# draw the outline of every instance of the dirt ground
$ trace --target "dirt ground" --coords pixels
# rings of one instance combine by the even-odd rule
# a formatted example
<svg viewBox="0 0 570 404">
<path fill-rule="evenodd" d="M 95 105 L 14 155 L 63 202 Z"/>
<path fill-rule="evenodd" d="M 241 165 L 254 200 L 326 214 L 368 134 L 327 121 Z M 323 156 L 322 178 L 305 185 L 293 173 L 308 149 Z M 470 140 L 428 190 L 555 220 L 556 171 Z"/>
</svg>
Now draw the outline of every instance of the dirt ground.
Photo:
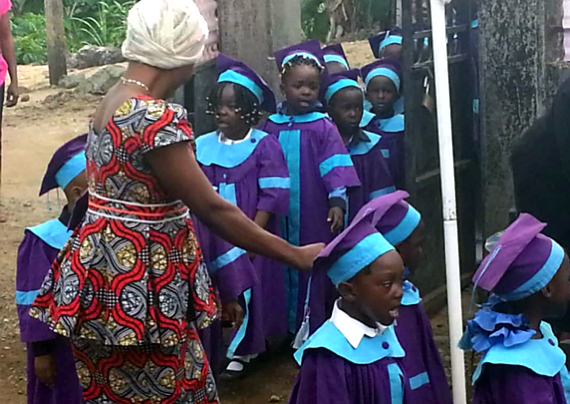
<svg viewBox="0 0 570 404">
<path fill-rule="evenodd" d="M 61 90 L 48 87 L 47 68 L 43 66 L 34 67 L 24 66 L 19 69 L 20 82 L 30 97 L 30 101 L 20 104 L 14 109 L 5 110 L 3 137 L 3 157 L 0 216 L 0 389 L 1 403 L 24 404 L 26 385 L 25 375 L 26 355 L 24 345 L 20 342 L 14 296 L 15 290 L 15 267 L 17 248 L 23 236 L 24 228 L 57 216 L 60 206 L 57 196 L 52 192 L 50 203 L 52 210 L 47 211 L 47 198 L 38 198 L 37 194 L 46 165 L 54 150 L 65 141 L 84 132 L 90 117 L 98 101 L 97 97 L 85 96 L 73 98 L 57 109 L 50 109 L 41 103 L 48 95 L 57 94 Z M 297 368 L 288 349 L 281 349 L 260 359 L 246 380 L 219 385 L 222 402 L 232 404 L 259 404 L 269 402 L 273 395 L 274 402 L 286 402 Z M 359 66 L 373 59 L 368 44 L 360 42 L 346 46 L 348 57 L 354 66 Z M 437 342 L 441 345 L 444 359 L 448 364 L 447 331 L 445 309 L 432 320 Z"/>
</svg>

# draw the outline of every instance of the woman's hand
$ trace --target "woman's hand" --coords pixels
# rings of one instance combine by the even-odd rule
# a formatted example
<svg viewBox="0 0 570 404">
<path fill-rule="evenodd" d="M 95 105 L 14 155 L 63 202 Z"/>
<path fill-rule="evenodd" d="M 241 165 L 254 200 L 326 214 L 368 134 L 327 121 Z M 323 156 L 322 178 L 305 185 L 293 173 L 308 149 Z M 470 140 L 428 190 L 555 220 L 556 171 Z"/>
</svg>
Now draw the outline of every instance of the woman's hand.
<svg viewBox="0 0 570 404">
<path fill-rule="evenodd" d="M 231 322 L 233 330 L 239 328 L 243 322 L 244 317 L 244 313 L 242 308 L 238 301 L 234 299 L 234 301 L 229 302 L 222 305 L 222 320 L 225 321 Z"/>
<path fill-rule="evenodd" d="M 47 386 L 51 387 L 55 384 L 56 374 L 55 358 L 51 355 L 43 355 L 35 358 L 34 365 L 34 370 L 36 375 L 40 382 Z"/>
<path fill-rule="evenodd" d="M 10 108 L 16 106 L 18 102 L 19 98 L 19 89 L 16 83 L 11 83 L 8 88 L 7 90 L 6 103 L 6 107 Z"/>
<path fill-rule="evenodd" d="M 327 222 L 331 223 L 331 233 L 337 233 L 343 229 L 344 225 L 344 214 L 342 209 L 338 207 L 331 207 L 328 214 Z"/>
<path fill-rule="evenodd" d="M 313 244 L 301 247 L 297 247 L 299 252 L 297 256 L 298 262 L 296 265 L 296 268 L 302 271 L 310 271 L 313 265 L 313 261 L 325 246 L 325 244 L 321 243 Z"/>
</svg>

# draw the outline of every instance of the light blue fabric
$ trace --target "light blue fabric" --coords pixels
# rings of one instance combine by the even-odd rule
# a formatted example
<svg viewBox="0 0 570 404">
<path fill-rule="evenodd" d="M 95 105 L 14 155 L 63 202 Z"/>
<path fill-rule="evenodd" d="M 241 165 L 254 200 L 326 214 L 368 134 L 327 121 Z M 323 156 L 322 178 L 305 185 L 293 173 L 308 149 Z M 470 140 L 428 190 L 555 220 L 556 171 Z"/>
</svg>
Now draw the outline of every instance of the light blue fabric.
<svg viewBox="0 0 570 404">
<path fill-rule="evenodd" d="M 393 44 L 397 44 L 401 45 L 403 40 L 404 39 L 400 36 L 392 36 L 388 35 L 382 42 L 381 40 L 379 47 L 381 51 L 385 49 L 388 46 Z"/>
<path fill-rule="evenodd" d="M 260 178 L 258 180 L 259 187 L 262 189 L 273 188 L 286 189 L 290 189 L 290 178 L 278 177 L 266 177 Z"/>
<path fill-rule="evenodd" d="M 243 321 L 230 344 L 228 348 L 227 356 L 230 360 L 235 356 L 235 352 L 243 340 L 245 336 L 250 317 L 249 313 L 250 311 L 249 307 L 251 300 L 251 289 L 247 289 L 243 294 L 245 303 L 245 311 Z"/>
<path fill-rule="evenodd" d="M 479 99 L 474 99 L 472 103 L 473 107 L 473 113 L 478 114 L 479 114 Z"/>
<path fill-rule="evenodd" d="M 366 103 L 365 105 L 365 109 L 364 109 L 362 118 L 360 124 L 360 128 L 364 128 L 370 124 L 376 118 L 375 114 L 366 109 Z M 372 109 L 372 106 L 370 105 L 370 109 Z M 364 103 L 368 102 L 369 104 L 371 104 L 367 101 Z"/>
<path fill-rule="evenodd" d="M 65 189 L 70 182 L 77 177 L 80 173 L 86 169 L 86 161 L 85 152 L 83 151 L 74 156 L 65 163 L 62 166 L 55 175 L 55 179 L 57 183 L 61 189 Z"/>
<path fill-rule="evenodd" d="M 234 247 L 218 257 L 208 265 L 209 272 L 212 274 L 224 267 L 230 264 L 238 259 L 242 256 L 246 254 L 246 251 L 238 247 Z"/>
<path fill-rule="evenodd" d="M 350 68 L 348 62 L 348 61 L 341 56 L 340 55 L 326 54 L 325 56 L 324 54 L 324 59 L 325 63 L 332 63 L 334 62 L 342 64 L 348 71 Z"/>
<path fill-rule="evenodd" d="M 25 291 L 21 291 L 17 290 L 16 293 L 15 297 L 17 306 L 18 305 L 31 305 L 34 301 L 39 292 L 39 288 L 38 290 Z"/>
<path fill-rule="evenodd" d="M 323 348 L 347 360 L 352 363 L 360 365 L 367 365 L 388 357 L 397 358 L 401 358 L 406 355 L 396 336 L 393 325 L 387 328 L 383 333 L 372 338 L 364 336 L 357 348 L 353 347 L 337 327 L 328 319 L 295 353 L 294 357 L 298 364 L 302 364 L 304 352 L 310 349 L 316 349 Z"/>
<path fill-rule="evenodd" d="M 71 236 L 73 232 L 72 230 L 68 230 L 66 225 L 65 225 L 58 219 L 53 219 L 33 227 L 31 227 L 26 229 L 35 235 L 51 247 L 60 251 Z"/>
<path fill-rule="evenodd" d="M 471 22 L 471 28 L 474 29 L 479 27 L 479 21 L 480 20 L 476 19 Z"/>
<path fill-rule="evenodd" d="M 246 88 L 252 92 L 255 96 L 260 104 L 264 102 L 263 90 L 252 80 L 246 76 L 232 70 L 227 70 L 221 74 L 218 78 L 218 83 L 228 82 L 240 85 Z"/>
<path fill-rule="evenodd" d="M 385 77 L 391 80 L 395 86 L 397 91 L 400 92 L 400 86 L 401 82 L 400 78 L 397 73 L 390 69 L 385 67 L 381 67 L 374 69 L 368 73 L 368 74 L 365 78 L 365 84 L 367 88 L 373 79 L 377 77 Z"/>
<path fill-rule="evenodd" d="M 405 120 L 404 115 L 400 114 L 395 114 L 393 117 L 385 119 L 379 119 L 379 126 L 382 131 L 390 133 L 395 132 L 401 132 L 405 130 Z"/>
<path fill-rule="evenodd" d="M 372 200 L 385 195 L 392 193 L 396 191 L 396 187 L 395 186 L 392 186 L 371 192 L 369 196 L 370 200 Z"/>
<path fill-rule="evenodd" d="M 403 404 L 404 400 L 404 390 L 403 386 L 404 380 L 403 373 L 401 369 L 397 363 L 392 363 L 387 366 L 388 375 L 389 377 L 390 388 L 391 404 Z"/>
<path fill-rule="evenodd" d="M 408 238 L 417 227 L 421 220 L 421 214 L 412 206 L 410 204 L 408 210 L 403 218 L 398 225 L 384 235 L 387 241 L 394 246 L 399 244 Z"/>
<path fill-rule="evenodd" d="M 301 165 L 300 144 L 301 130 L 286 130 L 279 132 L 279 140 L 285 156 L 290 176 L 290 200 L 288 217 L 282 218 L 283 235 L 290 243 L 297 246 L 300 245 L 300 214 L 301 204 L 300 200 L 301 182 L 300 173 Z M 288 294 L 288 322 L 289 332 L 294 334 L 296 331 L 297 304 L 299 292 L 299 275 L 297 270 L 293 268 L 288 268 L 285 272 L 286 280 L 286 285 L 289 285 L 287 292 Z"/>
<path fill-rule="evenodd" d="M 326 114 L 318 112 L 313 112 L 307 114 L 299 115 L 295 115 L 291 116 L 282 114 L 276 114 L 270 115 L 268 119 L 272 122 L 279 124 L 309 123 L 314 122 L 321 119 L 328 119 L 328 116 Z"/>
<path fill-rule="evenodd" d="M 570 374 L 566 366 L 564 366 L 561 371 L 560 373 L 561 381 L 562 384 L 564 389 L 564 393 L 566 400 L 567 403 L 570 403 Z"/>
<path fill-rule="evenodd" d="M 369 140 L 368 142 L 364 141 L 359 142 L 353 146 L 349 146 L 349 154 L 352 156 L 360 155 L 364 155 L 371 151 L 380 141 L 382 137 L 379 135 L 366 131 L 364 131 L 365 135 L 367 136 Z"/>
<path fill-rule="evenodd" d="M 199 163 L 206 166 L 217 165 L 226 168 L 232 168 L 241 164 L 249 158 L 261 141 L 268 134 L 257 129 L 253 129 L 250 138 L 245 141 L 231 145 L 226 144 L 219 142 L 219 132 L 213 132 L 200 136 L 196 139 L 197 155 L 197 159 Z"/>
<path fill-rule="evenodd" d="M 562 350 L 558 345 L 558 341 L 555 336 L 550 325 L 546 322 L 542 322 L 539 327 L 544 338 L 538 339 L 530 339 L 526 343 L 509 347 L 500 344 L 492 347 L 486 352 L 476 369 L 473 376 L 473 384 L 478 380 L 482 373 L 485 364 L 497 364 L 517 366 L 521 366 L 526 368 L 541 376 L 553 377 L 560 373 L 565 366 L 566 356 Z M 552 341 L 553 345 L 548 341 Z"/>
<path fill-rule="evenodd" d="M 218 191 L 219 195 L 227 201 L 237 206 L 236 185 L 232 184 L 220 183 L 219 186 Z"/>
<path fill-rule="evenodd" d="M 426 371 L 417 375 L 410 378 L 409 379 L 410 390 L 415 390 L 429 383 L 430 382 L 429 375 Z"/>
<path fill-rule="evenodd" d="M 329 194 L 328 197 L 329 200 L 333 198 L 340 198 L 344 200 L 345 202 L 348 200 L 346 187 L 341 187 L 333 189 Z"/>
<path fill-rule="evenodd" d="M 505 300 L 510 301 L 520 300 L 529 296 L 537 292 L 548 284 L 552 279 L 560 267 L 564 258 L 565 253 L 563 248 L 558 243 L 553 240 L 551 240 L 552 245 L 550 255 L 546 262 L 543 266 L 534 276 L 510 293 L 503 295 L 499 295 L 499 297 Z"/>
<path fill-rule="evenodd" d="M 314 60 L 318 65 L 322 67 L 321 60 L 320 62 L 319 58 L 314 55 L 307 52 L 296 52 L 285 57 L 282 62 L 282 66 L 283 66 L 288 62 L 294 58 L 298 56 L 300 56 Z"/>
<path fill-rule="evenodd" d="M 418 305 L 422 300 L 419 290 L 413 283 L 408 280 L 404 280 L 403 285 L 403 296 L 401 301 L 401 305 L 406 306 L 411 306 Z"/>
<path fill-rule="evenodd" d="M 332 156 L 328 158 L 319 165 L 319 169 L 321 177 L 324 177 L 336 168 L 345 167 L 349 167 L 353 166 L 352 160 L 348 154 L 338 154 Z"/>
<path fill-rule="evenodd" d="M 336 287 L 342 282 L 350 280 L 363 269 L 369 265 L 379 257 L 390 251 L 395 249 L 380 233 L 373 233 L 363 239 L 342 256 L 328 269 L 327 274 Z"/>
<path fill-rule="evenodd" d="M 355 88 L 361 91 L 361 89 L 357 82 L 353 80 L 349 79 L 342 79 L 329 86 L 325 94 L 325 99 L 328 104 L 333 96 L 338 92 L 346 88 Z"/>
<path fill-rule="evenodd" d="M 383 155 L 383 156 L 385 159 L 389 159 L 391 155 L 389 149 L 382 149 L 381 151 Z"/>
<path fill-rule="evenodd" d="M 404 114 L 405 110 L 405 104 L 403 95 L 402 94 L 395 102 L 393 106 L 394 112 L 396 114 Z"/>
</svg>

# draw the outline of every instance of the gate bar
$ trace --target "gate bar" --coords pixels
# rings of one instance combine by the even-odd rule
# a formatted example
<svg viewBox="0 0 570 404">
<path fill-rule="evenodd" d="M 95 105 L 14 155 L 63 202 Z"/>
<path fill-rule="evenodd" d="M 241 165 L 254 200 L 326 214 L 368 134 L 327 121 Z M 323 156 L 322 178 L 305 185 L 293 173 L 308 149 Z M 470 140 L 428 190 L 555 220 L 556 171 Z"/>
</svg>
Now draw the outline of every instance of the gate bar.
<svg viewBox="0 0 570 404">
<path fill-rule="evenodd" d="M 445 4 L 451 0 L 430 0 L 435 82 L 437 111 L 438 136 L 443 208 L 447 294 L 450 347 L 452 374 L 453 404 L 466 404 L 466 390 L 464 353 L 458 346 L 463 330 L 458 231 L 456 205 L 456 196 L 451 114 L 446 34 Z"/>
</svg>

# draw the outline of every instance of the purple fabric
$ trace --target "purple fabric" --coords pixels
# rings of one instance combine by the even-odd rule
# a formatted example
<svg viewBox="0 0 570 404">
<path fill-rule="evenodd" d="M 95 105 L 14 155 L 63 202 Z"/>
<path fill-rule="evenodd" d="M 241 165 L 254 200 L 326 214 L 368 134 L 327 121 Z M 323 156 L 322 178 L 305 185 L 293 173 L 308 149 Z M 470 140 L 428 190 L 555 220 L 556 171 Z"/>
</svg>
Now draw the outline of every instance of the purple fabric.
<svg viewBox="0 0 570 404">
<path fill-rule="evenodd" d="M 286 298 L 284 280 L 284 268 L 282 264 L 257 255 L 252 261 L 247 254 L 243 254 L 236 260 L 212 273 L 212 278 L 223 302 L 227 302 L 239 299 L 243 305 L 242 293 L 251 288 L 251 301 L 248 307 L 249 317 L 246 334 L 235 353 L 241 355 L 260 353 L 265 350 L 265 337 L 286 334 Z M 257 181 L 261 178 L 288 178 L 288 173 L 282 150 L 276 140 L 271 136 L 266 136 L 259 143 L 251 155 L 241 164 L 232 168 L 225 168 L 217 165 L 201 166 L 202 170 L 213 185 L 219 189 L 220 183 L 235 184 L 236 204 L 252 221 L 259 209 L 273 214 L 265 229 L 280 236 L 279 215 L 285 215 L 288 209 L 289 195 L 288 189 L 280 188 L 260 188 Z M 212 233 L 203 224 L 196 220 L 197 233 L 206 263 L 210 263 L 235 247 Z"/>
<path fill-rule="evenodd" d="M 367 126 L 362 129 L 372 132 L 382 136 L 382 138 L 379 143 L 380 149 L 389 151 L 389 156 L 386 160 L 391 174 L 397 189 L 405 189 L 406 176 L 405 171 L 405 135 L 404 131 L 398 132 L 384 132 L 380 127 L 380 121 L 377 119 L 373 119 Z"/>
<path fill-rule="evenodd" d="M 398 339 L 407 354 L 403 359 L 403 364 L 409 379 L 427 371 L 430 382 L 409 392 L 414 402 L 428 404 L 452 404 L 452 398 L 441 357 L 434 340 L 430 322 L 423 306 L 420 302 L 418 305 L 400 306 L 400 315 L 397 320 L 395 329 Z"/>
<path fill-rule="evenodd" d="M 283 62 L 286 57 L 293 54 L 300 53 L 306 53 L 316 57 L 318 59 L 321 66 L 325 65 L 323 57 L 323 52 L 321 48 L 318 40 L 314 39 L 302 43 L 296 44 L 286 48 L 276 51 L 274 54 L 275 59 L 278 69 L 281 70 L 283 66 Z"/>
<path fill-rule="evenodd" d="M 225 358 L 223 342 L 223 332 L 222 325 L 220 320 L 216 320 L 207 328 L 198 330 L 198 333 L 207 358 L 215 378 L 217 378 L 222 371 Z"/>
<path fill-rule="evenodd" d="M 286 220 L 284 237 L 290 242 L 300 245 L 305 245 L 318 242 L 328 243 L 334 238 L 327 220 L 329 208 L 328 194 L 336 188 L 359 186 L 360 182 L 353 166 L 336 167 L 322 178 L 319 169 L 320 164 L 334 155 L 348 155 L 344 144 L 336 126 L 327 117 L 311 122 L 278 124 L 269 120 L 264 123 L 262 130 L 279 138 L 281 131 L 300 131 L 300 169 L 298 173 L 290 172 L 292 185 L 295 177 L 299 177 L 300 187 L 298 196 L 291 193 L 291 199 L 300 198 L 300 216 L 298 228 L 290 219 Z M 324 271 L 315 271 L 310 274 L 306 272 L 299 273 L 294 269 L 288 269 L 286 276 L 287 289 L 289 296 L 289 305 L 296 300 L 295 330 L 289 329 L 290 333 L 297 331 L 304 317 L 304 309 L 309 278 L 312 276 L 309 306 L 311 311 L 310 324 L 310 333 L 316 331 L 330 315 L 335 301 L 338 296 L 336 290 Z M 285 159 L 291 159 L 286 147 L 284 147 Z M 296 231 L 300 238 L 296 241 L 291 235 Z"/>
<path fill-rule="evenodd" d="M 402 81 L 402 66 L 399 60 L 392 58 L 384 58 L 375 61 L 361 68 L 362 76 L 365 82 L 367 77 L 373 70 L 381 68 L 386 68 L 391 70 L 399 76 L 401 83 Z M 397 89 L 398 91 L 401 89 Z"/>
<path fill-rule="evenodd" d="M 380 144 L 376 144 L 368 153 L 361 155 L 352 155 L 351 158 L 361 183 L 361 187 L 356 187 L 348 189 L 349 203 L 349 224 L 361 208 L 370 201 L 370 193 L 395 186 L 386 161 L 382 154 L 381 148 Z"/>
<path fill-rule="evenodd" d="M 566 404 L 566 400 L 564 396 L 564 390 L 559 375 L 552 377 L 541 376 L 524 367 L 504 365 L 494 365 L 486 364 L 483 373 L 475 385 L 472 404 L 504 404 L 508 403 L 525 404 Z"/>
<path fill-rule="evenodd" d="M 74 138 L 66 143 L 56 150 L 49 163 L 40 188 L 40 196 L 51 190 L 59 187 L 55 177 L 60 168 L 73 157 L 86 149 L 87 133 Z"/>
<path fill-rule="evenodd" d="M 351 363 L 329 351 L 324 349 L 312 349 L 305 352 L 302 365 L 293 387 L 289 403 L 294 404 L 386 404 L 392 403 L 390 385 L 387 367 L 393 363 L 401 364 L 398 359 L 386 358 L 368 365 L 358 365 Z M 408 404 L 413 402 L 409 398 L 409 390 L 407 384 L 404 388 L 404 403 Z"/>
</svg>

